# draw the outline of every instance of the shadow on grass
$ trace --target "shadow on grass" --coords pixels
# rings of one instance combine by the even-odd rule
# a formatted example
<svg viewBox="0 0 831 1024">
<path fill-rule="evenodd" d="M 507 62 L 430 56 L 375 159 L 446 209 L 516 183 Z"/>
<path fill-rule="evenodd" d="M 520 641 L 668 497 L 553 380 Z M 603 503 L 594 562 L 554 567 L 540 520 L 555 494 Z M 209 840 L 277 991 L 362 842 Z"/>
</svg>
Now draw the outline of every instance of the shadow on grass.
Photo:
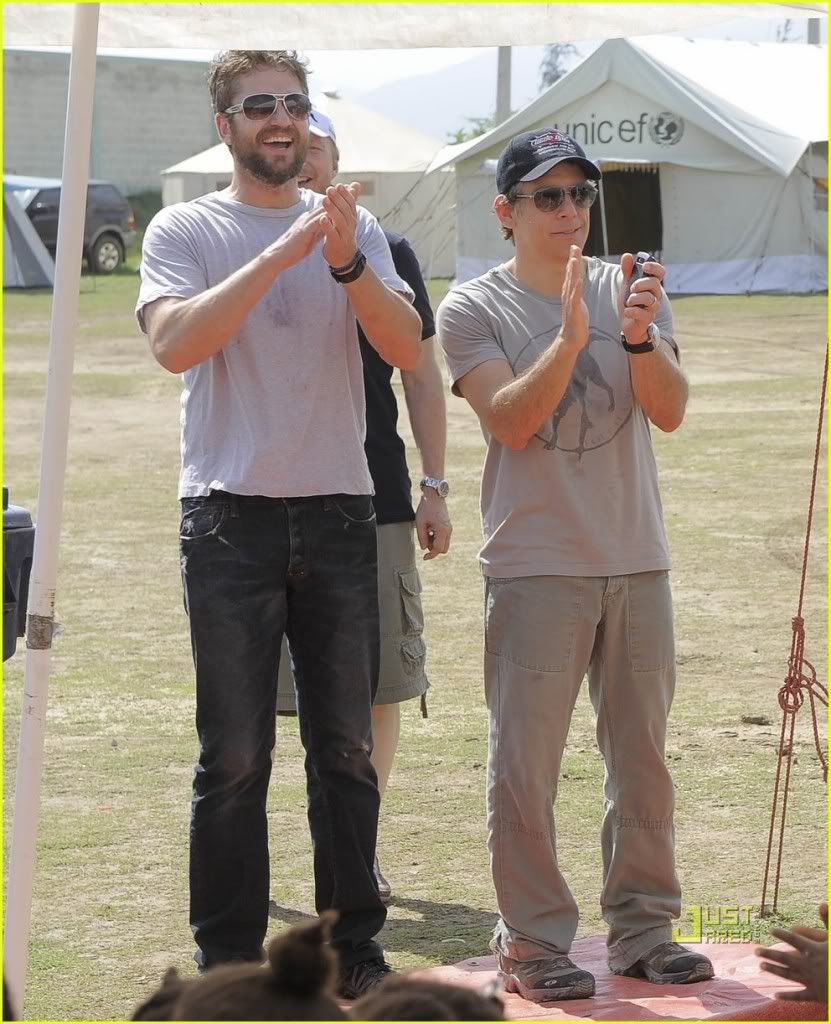
<svg viewBox="0 0 831 1024">
<path fill-rule="evenodd" d="M 453 964 L 465 959 L 488 954 L 488 946 L 496 920 L 496 912 L 484 912 L 459 903 L 446 903 L 392 896 L 389 906 L 393 910 L 399 908 L 417 916 L 404 918 L 388 917 L 380 938 L 386 950 L 392 953 L 408 953 L 433 960 L 438 964 Z M 282 906 L 271 900 L 269 904 L 269 917 L 290 925 L 313 919 L 312 915 Z"/>
</svg>

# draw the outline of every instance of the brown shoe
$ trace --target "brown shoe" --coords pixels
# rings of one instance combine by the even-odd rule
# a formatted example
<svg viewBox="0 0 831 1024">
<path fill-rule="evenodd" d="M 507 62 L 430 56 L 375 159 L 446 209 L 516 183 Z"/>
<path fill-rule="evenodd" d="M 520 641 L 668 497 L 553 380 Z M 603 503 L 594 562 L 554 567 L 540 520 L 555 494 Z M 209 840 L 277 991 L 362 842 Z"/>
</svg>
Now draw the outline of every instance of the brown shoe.
<svg viewBox="0 0 831 1024">
<path fill-rule="evenodd" d="M 588 998 L 595 994 L 595 979 L 590 973 L 577 967 L 567 955 L 556 955 L 535 961 L 517 961 L 498 955 L 499 976 L 505 986 L 505 991 L 519 994 L 526 1000 L 540 1002 Z"/>
<path fill-rule="evenodd" d="M 351 1000 L 359 998 L 376 987 L 387 977 L 393 973 L 393 968 L 381 957 L 358 962 L 351 967 L 341 970 L 338 982 L 338 993 L 342 998 Z"/>
<path fill-rule="evenodd" d="M 711 979 L 714 975 L 714 969 L 708 958 L 692 951 L 675 942 L 667 941 L 654 947 L 646 953 L 630 967 L 613 973 L 631 977 L 643 977 L 656 984 L 689 984 Z"/>
</svg>

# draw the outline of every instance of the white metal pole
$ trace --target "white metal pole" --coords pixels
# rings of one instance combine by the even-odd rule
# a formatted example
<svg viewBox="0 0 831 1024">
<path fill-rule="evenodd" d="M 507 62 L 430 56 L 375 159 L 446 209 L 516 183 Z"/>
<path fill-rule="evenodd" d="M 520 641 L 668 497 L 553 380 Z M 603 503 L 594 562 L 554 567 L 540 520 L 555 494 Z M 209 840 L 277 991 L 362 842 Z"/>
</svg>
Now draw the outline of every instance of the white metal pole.
<svg viewBox="0 0 831 1024">
<path fill-rule="evenodd" d="M 511 112 L 511 63 L 512 52 L 510 46 L 500 46 L 498 50 L 497 81 L 495 119 L 495 124 L 498 125 L 507 120 Z"/>
<path fill-rule="evenodd" d="M 30 581 L 26 633 L 26 658 L 13 825 L 4 935 L 4 972 L 17 1013 L 22 1013 L 29 945 L 37 827 L 39 812 L 56 583 L 65 476 L 74 351 L 78 319 L 80 277 L 88 179 L 99 8 L 99 4 L 79 4 L 75 7 L 65 130 L 62 182 L 51 323 L 46 400 L 34 551 Z"/>
<path fill-rule="evenodd" d="M 601 217 L 601 224 L 604 256 L 609 257 L 609 251 L 606 216 L 605 201 L 602 176 L 598 181 L 599 187 L 600 213 Z"/>
</svg>

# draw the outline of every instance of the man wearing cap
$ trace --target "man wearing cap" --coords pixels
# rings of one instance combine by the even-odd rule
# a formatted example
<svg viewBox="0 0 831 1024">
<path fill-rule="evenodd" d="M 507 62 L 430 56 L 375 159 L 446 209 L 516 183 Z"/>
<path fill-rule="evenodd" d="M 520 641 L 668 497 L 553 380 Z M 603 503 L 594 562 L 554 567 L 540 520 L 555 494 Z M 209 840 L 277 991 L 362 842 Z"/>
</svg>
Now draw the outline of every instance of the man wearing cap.
<svg viewBox="0 0 831 1024">
<path fill-rule="evenodd" d="M 357 189 L 340 185 L 321 197 L 296 186 L 309 141 L 306 67 L 293 51 L 229 51 L 215 57 L 208 76 L 217 129 L 233 156 L 234 172 L 230 188 L 161 210 L 145 233 L 137 314 L 160 364 L 182 375 L 181 567 L 196 671 L 196 717 L 201 753 L 194 773 L 190 841 L 191 923 L 201 970 L 232 960 L 261 960 L 268 917 L 269 861 L 266 801 L 274 739 L 278 663 L 282 636 L 287 632 L 294 653 L 307 772 L 322 796 L 308 814 L 313 841 L 316 908 L 338 910 L 331 941 L 340 958 L 340 994 L 354 999 L 390 973 L 376 938 L 387 916 L 372 873 L 380 798 L 371 761 L 371 706 L 378 671 L 378 615 L 375 516 L 364 446 L 364 394 L 356 317 L 373 347 L 389 362 L 411 369 L 419 358 L 421 325 L 376 219 L 355 204 Z"/>
<path fill-rule="evenodd" d="M 385 230 L 396 272 L 412 288 L 415 307 L 422 321 L 422 350 L 416 367 L 400 371 L 413 433 L 422 460 L 421 499 L 414 513 L 404 444 L 397 431 L 398 410 L 392 383 L 393 366 L 380 357 L 357 326 L 363 366 L 367 427 L 365 449 L 374 487 L 373 502 L 377 520 L 380 657 L 379 680 L 372 711 L 372 760 L 383 800 L 397 748 L 400 730 L 400 702 L 418 697 L 422 698 L 422 712 L 426 717 L 426 691 L 429 685 L 425 669 L 426 648 L 422 636 L 421 584 L 415 562 L 413 525 L 426 561 L 448 551 L 452 529 L 445 501 L 450 487 L 444 476 L 446 417 L 443 376 L 435 360 L 433 315 L 416 256 L 405 237 Z M 309 118 L 309 144 L 298 180 L 299 186 L 324 195 L 338 172 L 339 152 L 334 124 L 325 114 L 313 108 Z M 293 714 L 296 710 L 290 651 L 284 641 L 279 673 L 277 705 L 278 714 Z M 386 903 L 391 897 L 391 885 L 381 872 L 376 855 L 374 869 L 381 897 Z M 309 788 L 310 804 L 319 798 L 313 783 Z"/>
<path fill-rule="evenodd" d="M 588 997 L 594 993 L 594 978 L 567 957 L 579 922 L 577 905 L 557 865 L 553 805 L 571 714 L 585 674 L 596 715 L 598 743 L 605 759 L 602 913 L 608 925 L 608 960 L 611 971 L 664 983 L 694 982 L 713 976 L 709 960 L 671 942 L 672 919 L 680 915 L 680 889 L 674 866 L 673 785 L 664 761 L 665 728 L 674 690 L 674 647 L 668 552 L 649 425 L 673 432 L 683 420 L 688 390 L 679 362 L 661 264 L 646 262 L 646 277 L 627 287 L 634 256 L 625 253 L 619 267 L 582 255 L 601 172 L 574 140 L 555 129 L 540 129 L 514 137 L 499 158 L 494 212 L 516 251 L 512 259 L 450 292 L 437 311 L 438 336 L 447 358 L 455 394 L 464 396 L 478 415 L 488 442 L 481 491 L 484 544 L 479 556 L 485 577 L 485 690 L 489 710 L 488 821 L 491 865 L 500 913 L 492 943 L 507 989 L 537 1001 Z"/>
</svg>

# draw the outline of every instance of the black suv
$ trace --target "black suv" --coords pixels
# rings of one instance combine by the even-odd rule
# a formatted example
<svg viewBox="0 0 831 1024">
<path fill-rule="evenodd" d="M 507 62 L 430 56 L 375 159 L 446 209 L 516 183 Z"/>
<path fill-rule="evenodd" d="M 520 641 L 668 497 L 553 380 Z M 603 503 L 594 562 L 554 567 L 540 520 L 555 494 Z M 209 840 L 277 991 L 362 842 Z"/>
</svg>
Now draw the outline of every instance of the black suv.
<svg viewBox="0 0 831 1024">
<path fill-rule="evenodd" d="M 109 274 L 116 270 L 124 260 L 125 251 L 136 240 L 135 219 L 127 199 L 112 183 L 93 179 L 88 185 L 84 240 L 84 256 L 91 271 L 97 274 Z M 27 199 L 25 209 L 44 245 L 54 258 L 57 243 L 58 215 L 61 187 L 60 179 L 45 179 L 4 176 L 4 187 L 18 190 L 23 189 L 32 193 Z"/>
</svg>

